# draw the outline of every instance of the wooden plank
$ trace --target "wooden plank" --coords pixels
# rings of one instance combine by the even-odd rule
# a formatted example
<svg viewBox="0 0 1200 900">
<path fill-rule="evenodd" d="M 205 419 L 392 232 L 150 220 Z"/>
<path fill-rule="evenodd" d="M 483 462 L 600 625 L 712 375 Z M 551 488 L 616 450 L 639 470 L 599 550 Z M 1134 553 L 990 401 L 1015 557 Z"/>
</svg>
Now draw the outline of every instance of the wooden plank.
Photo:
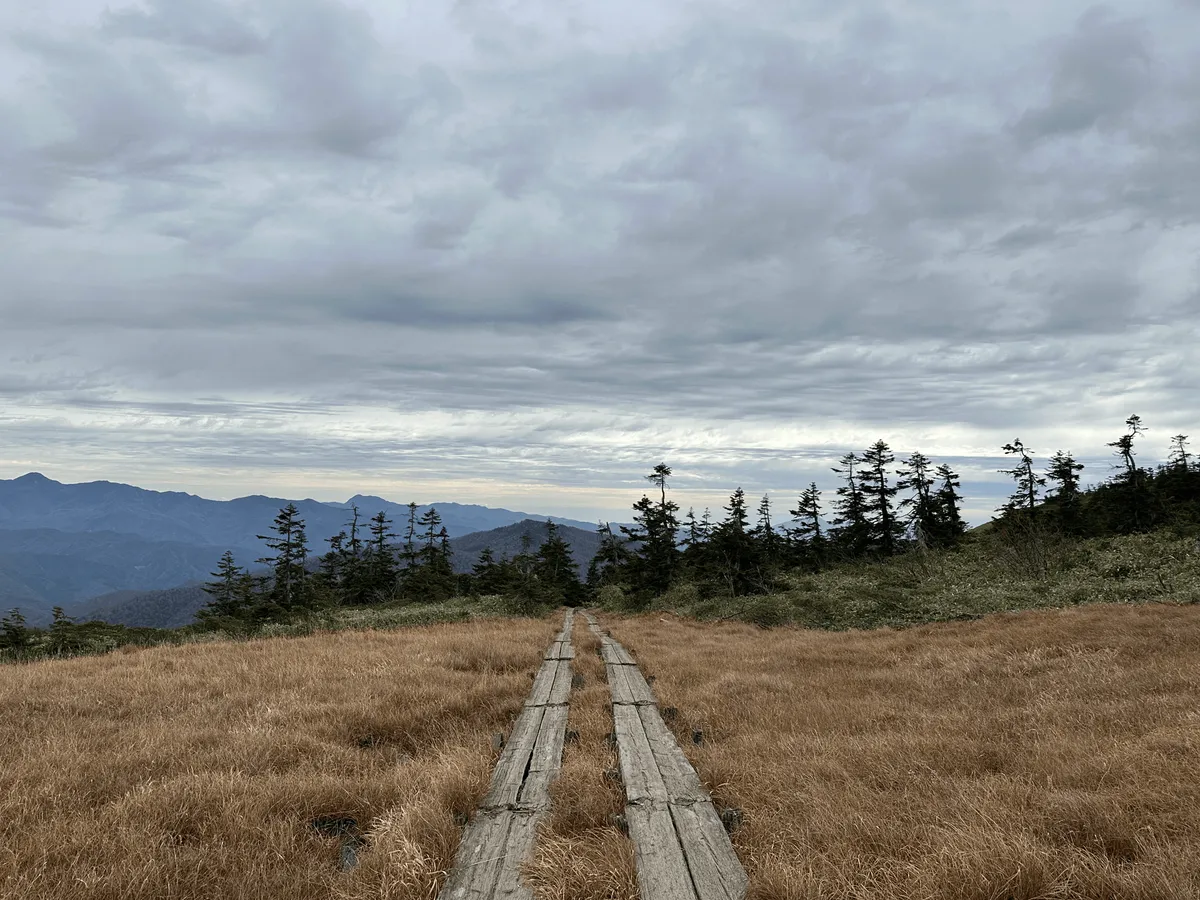
<svg viewBox="0 0 1200 900">
<path fill-rule="evenodd" d="M 748 887 L 747 877 L 707 792 L 660 715 L 648 683 L 619 643 L 604 635 L 602 645 L 613 703 L 612 709 L 622 775 L 627 795 L 626 817 L 635 846 L 641 900 L 744 900 Z"/>
<path fill-rule="evenodd" d="M 513 811 L 504 856 L 501 861 L 494 889 L 489 896 L 498 900 L 533 900 L 533 892 L 521 881 L 521 868 L 530 856 L 536 834 L 536 826 L 541 816 L 540 812 Z"/>
<path fill-rule="evenodd" d="M 568 704 L 571 688 L 572 674 L 569 660 L 558 660 L 555 674 L 547 700 L 547 704 L 556 705 Z"/>
<path fill-rule="evenodd" d="M 665 786 L 655 762 L 636 707 L 613 705 L 614 727 L 618 748 L 618 755 L 621 774 L 625 787 L 627 802 L 632 804 L 651 799 L 664 803 L 668 800 Z"/>
<path fill-rule="evenodd" d="M 569 639 L 565 641 L 557 641 L 545 652 L 543 660 L 560 659 L 575 659 L 575 651 Z"/>
<path fill-rule="evenodd" d="M 499 874 L 512 817 L 511 811 L 501 810 L 482 813 L 469 825 L 464 833 L 453 867 L 439 894 L 439 900 L 486 900 L 492 896 Z"/>
<path fill-rule="evenodd" d="M 604 637 L 602 640 L 602 646 L 601 653 L 606 664 L 613 665 L 637 665 L 625 648 L 615 641 L 610 638 Z"/>
<path fill-rule="evenodd" d="M 550 695 L 553 688 L 560 661 L 552 659 L 544 661 L 536 676 L 529 695 L 525 703 L 526 706 L 535 706 L 544 705 L 549 702 Z"/>
<path fill-rule="evenodd" d="M 671 814 L 664 804 L 627 805 L 626 814 L 630 835 L 635 847 L 635 856 L 641 900 L 696 900 L 691 876 L 677 838 Z"/>
<path fill-rule="evenodd" d="M 748 879 L 734 852 L 727 833 L 711 802 L 707 801 L 691 804 L 673 803 L 669 805 L 679 841 L 686 859 L 698 900 L 742 900 L 748 888 Z"/>
<path fill-rule="evenodd" d="M 549 806 L 549 785 L 557 776 L 561 766 L 566 727 L 568 719 L 568 706 L 550 706 L 545 708 L 536 742 L 528 763 L 528 772 L 520 791 L 518 800 L 520 808 L 539 809 Z"/>
<path fill-rule="evenodd" d="M 527 706 L 517 720 L 494 771 L 490 789 L 482 804 L 482 808 L 491 809 L 515 805 L 519 798 L 527 767 L 536 743 L 545 709 L 540 706 Z"/>
<path fill-rule="evenodd" d="M 661 717 L 656 707 L 642 706 L 638 708 L 646 736 L 664 783 L 669 800 L 673 802 L 707 802 L 710 798 L 697 774 Z"/>
</svg>

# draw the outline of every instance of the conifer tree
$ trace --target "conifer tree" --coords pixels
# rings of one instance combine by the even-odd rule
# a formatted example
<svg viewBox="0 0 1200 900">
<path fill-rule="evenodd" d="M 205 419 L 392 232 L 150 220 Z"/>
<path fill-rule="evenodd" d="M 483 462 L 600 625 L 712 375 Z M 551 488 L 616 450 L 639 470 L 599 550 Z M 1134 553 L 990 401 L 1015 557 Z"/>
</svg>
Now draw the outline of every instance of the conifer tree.
<svg viewBox="0 0 1200 900">
<path fill-rule="evenodd" d="M 861 458 L 860 487 L 864 497 L 865 513 L 871 527 L 871 540 L 881 553 L 887 556 L 895 555 L 903 531 L 892 502 L 899 489 L 889 481 L 888 467 L 894 462 L 894 457 L 887 442 L 879 440 L 864 452 Z"/>
<path fill-rule="evenodd" d="M 420 564 L 420 557 L 416 542 L 418 523 L 417 506 L 416 502 L 410 502 L 407 507 L 408 512 L 401 556 L 404 573 Z"/>
<path fill-rule="evenodd" d="M 376 603 L 390 598 L 395 592 L 398 575 L 398 568 L 395 553 L 391 541 L 396 536 L 391 530 L 392 524 L 385 511 L 381 510 L 371 519 L 370 530 L 370 538 L 366 562 L 367 598 Z"/>
<path fill-rule="evenodd" d="M 82 644 L 75 625 L 75 620 L 66 614 L 62 607 L 55 605 L 52 609 L 52 621 L 48 635 L 48 646 L 51 652 L 56 655 L 71 655 L 79 652 Z"/>
<path fill-rule="evenodd" d="M 897 472 L 899 478 L 896 488 L 912 491 L 911 495 L 900 502 L 900 506 L 915 533 L 918 543 L 936 546 L 941 523 L 940 511 L 933 492 L 934 479 L 931 470 L 932 462 L 920 452 L 913 452 L 904 462 L 904 467 Z"/>
<path fill-rule="evenodd" d="M 670 467 L 660 462 L 647 477 L 660 491 L 660 500 L 657 504 L 645 494 L 634 506 L 633 526 L 620 526 L 622 532 L 636 549 L 628 570 L 633 588 L 644 597 L 661 594 L 670 586 L 674 577 L 677 556 L 678 506 L 666 497 L 667 479 L 672 473 Z"/>
<path fill-rule="evenodd" d="M 731 496 L 725 520 L 716 527 L 709 543 L 711 564 L 715 575 L 724 585 L 731 596 L 740 596 L 754 591 L 763 587 L 758 556 L 748 525 L 749 516 L 742 487 L 738 487 Z"/>
<path fill-rule="evenodd" d="M 788 510 L 797 526 L 792 531 L 801 540 L 812 546 L 820 546 L 824 539 L 821 533 L 821 491 L 817 491 L 817 482 L 814 481 L 800 493 L 800 498 L 794 510 Z"/>
<path fill-rule="evenodd" d="M 588 586 L 594 589 L 609 584 L 616 584 L 621 580 L 629 563 L 630 555 L 625 543 L 615 535 L 609 523 L 605 522 L 599 525 L 600 544 L 589 566 L 587 577 Z"/>
<path fill-rule="evenodd" d="M 299 517 L 297 507 L 290 502 L 276 517 L 273 524 L 274 535 L 257 535 L 273 553 L 256 561 L 271 566 L 273 577 L 267 600 L 275 607 L 284 612 L 288 612 L 306 605 L 309 599 L 306 589 L 307 575 L 306 565 L 308 549 L 304 520 Z"/>
<path fill-rule="evenodd" d="M 359 508 L 353 504 L 351 520 L 345 524 L 349 532 L 343 532 L 339 548 L 340 557 L 336 566 L 339 570 L 338 577 L 337 592 L 342 603 L 348 605 L 362 605 L 369 602 L 371 590 L 370 574 L 367 570 L 368 547 L 362 537 L 362 528 Z"/>
<path fill-rule="evenodd" d="M 0 621 L 0 649 L 16 652 L 24 651 L 29 645 L 30 638 L 26 620 L 19 608 L 12 608 Z"/>
<path fill-rule="evenodd" d="M 1045 486 L 1046 479 L 1035 474 L 1033 467 L 1032 450 L 1024 446 L 1019 438 L 1007 444 L 1002 449 L 1006 454 L 1018 456 L 1019 460 L 1011 470 L 997 470 L 1013 478 L 1016 483 L 1016 490 L 999 510 L 1005 514 L 1009 514 L 1023 510 L 1031 516 L 1036 506 L 1038 489 Z"/>
<path fill-rule="evenodd" d="M 1138 532 L 1146 530 L 1153 525 L 1154 514 L 1148 479 L 1137 464 L 1134 443 L 1136 438 L 1147 430 L 1142 424 L 1141 417 L 1135 414 L 1128 417 L 1126 421 L 1127 432 L 1114 441 L 1107 444 L 1121 461 L 1124 468 L 1114 479 L 1114 504 L 1110 503 L 1110 514 L 1114 519 L 1115 530 L 1122 532 Z"/>
<path fill-rule="evenodd" d="M 1081 530 L 1081 497 L 1079 487 L 1079 473 L 1086 467 L 1076 461 L 1071 453 L 1058 450 L 1050 459 L 1046 474 L 1047 481 L 1054 484 L 1053 493 L 1047 499 L 1047 503 L 1053 510 L 1062 528 L 1069 533 L 1075 533 Z"/>
<path fill-rule="evenodd" d="M 962 498 L 959 493 L 960 483 L 959 477 L 947 463 L 937 466 L 936 475 L 941 482 L 936 492 L 935 499 L 938 509 L 938 544 L 943 547 L 955 547 L 968 527 L 961 515 Z"/>
<path fill-rule="evenodd" d="M 779 536 L 775 529 L 771 518 L 770 499 L 768 494 L 764 494 L 757 511 L 757 523 L 752 533 L 754 538 L 761 547 L 761 559 L 763 564 L 768 567 L 772 567 L 777 564 L 780 555 Z"/>
<path fill-rule="evenodd" d="M 501 566 L 497 563 L 494 553 L 490 547 L 486 547 L 480 554 L 477 561 L 472 568 L 472 575 L 475 592 L 480 595 L 491 595 L 504 593 L 505 586 Z"/>
<path fill-rule="evenodd" d="M 246 571 L 236 564 L 232 551 L 228 550 L 219 559 L 217 570 L 210 575 L 215 580 L 203 583 L 203 589 L 212 599 L 196 614 L 199 621 L 212 621 L 220 619 L 245 619 L 251 611 L 252 597 L 247 597 L 243 589 L 243 581 Z"/>
<path fill-rule="evenodd" d="M 547 520 L 547 536 L 539 548 L 535 559 L 534 572 L 540 588 L 541 600 L 555 604 L 564 603 L 573 606 L 582 601 L 582 588 L 578 573 L 578 566 L 571 553 L 571 548 L 552 521 Z"/>
<path fill-rule="evenodd" d="M 1190 470 L 1192 454 L 1187 450 L 1188 442 L 1188 435 L 1179 434 L 1171 438 L 1171 448 L 1168 463 L 1169 468 L 1185 471 Z"/>
<path fill-rule="evenodd" d="M 865 553 L 870 542 L 871 530 L 866 514 L 866 503 L 859 481 L 858 467 L 860 463 L 859 457 L 852 452 L 846 454 L 839 460 L 840 468 L 834 466 L 831 471 L 843 477 L 845 484 L 838 488 L 834 508 L 836 513 L 832 535 L 845 554 L 857 556 Z"/>
</svg>

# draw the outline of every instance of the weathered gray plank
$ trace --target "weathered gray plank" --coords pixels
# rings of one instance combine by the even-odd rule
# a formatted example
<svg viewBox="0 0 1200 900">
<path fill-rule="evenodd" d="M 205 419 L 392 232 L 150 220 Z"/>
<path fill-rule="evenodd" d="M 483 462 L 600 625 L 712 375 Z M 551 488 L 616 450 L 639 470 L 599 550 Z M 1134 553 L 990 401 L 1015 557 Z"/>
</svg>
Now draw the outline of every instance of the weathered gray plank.
<svg viewBox="0 0 1200 900">
<path fill-rule="evenodd" d="M 614 665 L 636 665 L 636 663 L 625 648 L 617 642 L 607 637 L 602 637 L 602 657 L 607 664 Z"/>
<path fill-rule="evenodd" d="M 482 804 L 482 808 L 489 809 L 511 806 L 517 803 L 529 761 L 538 737 L 545 709 L 540 706 L 526 706 L 517 720 L 494 771 L 490 789 Z"/>
<path fill-rule="evenodd" d="M 694 886 L 670 814 L 665 804 L 630 804 L 625 810 L 630 836 L 634 844 L 639 888 L 642 900 L 695 900 Z"/>
<path fill-rule="evenodd" d="M 560 705 L 568 703 L 571 687 L 572 676 L 570 660 L 558 660 L 555 674 L 547 700 L 548 704 Z"/>
<path fill-rule="evenodd" d="M 465 829 L 456 858 L 438 900 L 533 900 L 532 892 L 520 882 L 520 869 L 532 849 L 538 819 L 549 805 L 549 784 L 559 773 L 567 721 L 573 651 L 570 642 L 573 614 L 569 610 L 559 637 L 546 653 L 529 696 L 498 761 L 489 790 L 474 821 Z"/>
<path fill-rule="evenodd" d="M 613 705 L 614 731 L 617 739 L 619 764 L 628 803 L 653 800 L 665 803 L 668 799 L 666 789 L 656 764 L 636 707 Z"/>
<path fill-rule="evenodd" d="M 665 786 L 669 800 L 681 802 L 709 801 L 709 796 L 698 776 L 655 707 L 643 706 L 638 708 L 646 736 Z"/>
<path fill-rule="evenodd" d="M 559 659 L 575 659 L 575 651 L 569 639 L 564 641 L 560 640 L 554 642 L 544 655 L 544 660 Z"/>
<path fill-rule="evenodd" d="M 527 706 L 535 706 L 544 705 L 549 702 L 550 695 L 553 688 L 560 661 L 555 659 L 544 661 L 535 677 L 534 682 L 525 704 Z"/>
<path fill-rule="evenodd" d="M 518 801 L 521 808 L 538 809 L 549 806 L 549 785 L 556 778 L 561 767 L 563 748 L 568 717 L 568 706 L 549 706 L 543 708 L 544 712 L 534 748 L 528 762 L 528 772 L 519 793 Z"/>
<path fill-rule="evenodd" d="M 481 812 L 465 831 L 452 869 L 439 895 L 440 900 L 485 900 L 492 897 L 505 853 L 505 848 L 513 814 L 508 810 Z"/>
<path fill-rule="evenodd" d="M 693 882 L 698 900 L 742 900 L 748 888 L 748 882 L 743 868 L 733 855 L 729 838 L 711 802 L 707 800 L 693 804 L 671 803 L 669 807 Z"/>
<path fill-rule="evenodd" d="M 537 811 L 513 811 L 504 856 L 501 861 L 494 889 L 490 896 L 494 900 L 533 900 L 533 892 L 521 881 L 521 867 L 529 857 L 534 843 L 536 828 L 541 813 Z"/>
</svg>

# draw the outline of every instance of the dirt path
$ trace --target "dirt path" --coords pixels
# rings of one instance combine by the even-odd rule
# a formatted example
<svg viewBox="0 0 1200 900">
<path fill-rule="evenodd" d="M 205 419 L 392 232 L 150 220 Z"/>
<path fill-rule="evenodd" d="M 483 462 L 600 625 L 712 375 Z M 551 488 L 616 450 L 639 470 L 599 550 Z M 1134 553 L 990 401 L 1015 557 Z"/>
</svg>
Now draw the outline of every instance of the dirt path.
<svg viewBox="0 0 1200 900">
<path fill-rule="evenodd" d="M 599 629 L 593 616 L 584 614 L 589 626 L 600 638 L 612 697 L 614 727 L 626 797 L 626 818 L 635 847 L 641 900 L 742 900 L 747 892 L 748 880 L 709 796 L 661 716 L 649 685 L 626 648 Z"/>
</svg>

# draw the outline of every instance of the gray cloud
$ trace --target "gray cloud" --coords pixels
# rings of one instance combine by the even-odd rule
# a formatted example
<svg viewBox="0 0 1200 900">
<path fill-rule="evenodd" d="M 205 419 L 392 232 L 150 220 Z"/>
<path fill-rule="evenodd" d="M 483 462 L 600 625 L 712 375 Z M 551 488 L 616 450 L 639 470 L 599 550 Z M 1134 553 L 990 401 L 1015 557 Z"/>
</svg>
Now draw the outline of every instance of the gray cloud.
<svg viewBox="0 0 1200 900">
<path fill-rule="evenodd" d="M 683 491 L 796 490 L 846 450 L 886 436 L 898 447 L 962 461 L 983 511 L 997 488 L 996 448 L 1019 432 L 1035 446 L 1097 453 L 1134 408 L 1164 433 L 1187 429 L 1198 380 L 1188 360 L 1200 333 L 1200 65 L 1194 59 L 1195 10 L 1173 0 L 1144 4 L 967 4 L 933 17 L 914 6 L 805 6 L 765 0 L 734 11 L 717 4 L 435 3 L 408 17 L 378 3 L 161 1 L 61 12 L 52 25 L 15 11 L 0 16 L 0 263 L 0 387 L 7 452 L 0 477 L 36 467 L 166 484 L 341 490 L 389 480 L 484 502 L 528 490 L 552 511 L 616 510 L 649 462 L 677 460 Z"/>
</svg>

